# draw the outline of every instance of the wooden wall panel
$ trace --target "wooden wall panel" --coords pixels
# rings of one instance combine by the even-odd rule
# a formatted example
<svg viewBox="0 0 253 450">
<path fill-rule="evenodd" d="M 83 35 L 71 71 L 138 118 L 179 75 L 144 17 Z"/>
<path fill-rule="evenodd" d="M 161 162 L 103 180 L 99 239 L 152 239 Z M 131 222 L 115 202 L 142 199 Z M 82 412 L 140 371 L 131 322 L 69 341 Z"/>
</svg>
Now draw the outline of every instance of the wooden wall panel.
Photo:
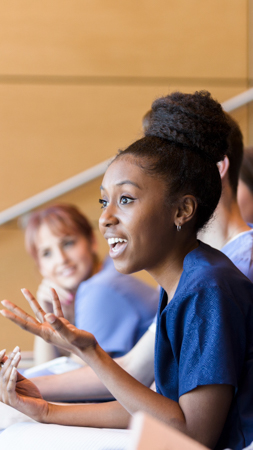
<svg viewBox="0 0 253 450">
<path fill-rule="evenodd" d="M 0 170 L 0 191 L 8 194 L 0 197 L 0 210 L 7 208 L 33 195 L 114 155 L 119 148 L 123 148 L 141 135 L 141 118 L 150 107 L 153 100 L 157 97 L 177 89 L 190 92 L 202 88 L 209 89 L 218 100 L 223 101 L 247 88 L 221 87 L 203 84 L 195 85 L 175 85 L 168 88 L 159 86 L 146 87 L 78 86 L 71 87 L 55 86 L 0 86 L 1 161 Z"/>
<path fill-rule="evenodd" d="M 245 50 L 247 43 L 247 0 L 214 0 L 205 2 L 198 0 L 147 0 L 120 2 L 113 0 L 74 0 L 70 2 L 66 0 L 59 2 L 48 0 L 41 2 L 30 0 L 11 0 L 1 5 L 0 24 L 0 38 L 1 74 L 62 75 L 104 75 L 139 76 L 214 77 L 247 77 L 247 56 Z"/>
</svg>

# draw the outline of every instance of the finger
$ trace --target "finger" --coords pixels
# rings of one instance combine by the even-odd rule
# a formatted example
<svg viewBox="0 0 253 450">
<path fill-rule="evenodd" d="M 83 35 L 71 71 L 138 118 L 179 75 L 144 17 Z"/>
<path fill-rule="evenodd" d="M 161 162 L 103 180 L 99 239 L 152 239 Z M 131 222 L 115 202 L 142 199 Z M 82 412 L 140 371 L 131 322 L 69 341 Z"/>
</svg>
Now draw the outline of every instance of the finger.
<svg viewBox="0 0 253 450">
<path fill-rule="evenodd" d="M 15 350 L 19 347 L 16 347 L 12 353 L 10 354 L 1 371 L 0 376 L 1 386 L 1 390 L 2 398 L 5 403 L 8 399 L 6 395 L 7 387 L 9 380 L 13 367 L 17 367 L 17 366 L 20 361 L 21 357 L 21 353 Z"/>
<path fill-rule="evenodd" d="M 16 384 L 17 380 L 17 369 L 16 367 L 12 367 L 6 387 L 6 392 L 8 400 L 8 404 L 11 406 L 15 406 L 15 405 L 17 401 Z"/>
<path fill-rule="evenodd" d="M 51 288 L 54 286 L 48 287 L 50 286 L 40 286 L 37 291 L 37 292 L 36 296 L 37 300 L 46 313 L 53 312 L 50 310 L 46 309 L 46 304 L 50 309 L 50 305 L 52 308 L 52 297 Z M 66 301 L 61 299 L 63 298 L 59 292 L 59 289 L 57 289 L 57 293 L 59 297 L 59 299 L 62 304 L 66 304 Z"/>
<path fill-rule="evenodd" d="M 48 301 L 52 302 L 51 297 L 52 299 L 51 292 L 51 288 L 55 289 L 59 297 L 60 302 L 64 305 L 68 305 L 72 303 L 76 296 L 67 290 L 48 279 L 44 278 L 38 288 L 37 295 L 38 302 L 39 301 Z"/>
<path fill-rule="evenodd" d="M 11 364 L 12 359 L 13 357 L 9 358 L 7 358 L 3 365 L 1 369 L 1 378 L 3 378 Z"/>
<path fill-rule="evenodd" d="M 11 359 L 11 366 L 14 367 L 14 366 L 17 367 L 21 359 L 21 353 L 18 351 Z"/>
<path fill-rule="evenodd" d="M 75 297 L 72 293 L 68 291 L 63 288 L 56 285 L 54 286 L 50 286 L 53 287 L 55 289 L 59 297 L 61 303 L 68 305 L 72 303 L 74 301 Z"/>
<path fill-rule="evenodd" d="M 37 323 L 36 319 L 34 319 L 34 318 L 11 302 L 7 300 L 3 300 L 2 302 L 1 300 L 2 305 L 6 307 L 8 310 L 12 312 L 17 316 L 27 321 L 34 322 L 32 323 Z"/>
<path fill-rule="evenodd" d="M 62 305 L 68 305 L 72 303 L 75 297 L 73 294 L 61 287 L 55 284 L 56 283 L 49 282 L 47 286 L 50 290 L 50 298 L 52 298 L 51 291 L 52 288 L 56 291 L 60 301 Z"/>
<path fill-rule="evenodd" d="M 53 303 L 54 314 L 58 317 L 60 318 L 61 317 L 63 318 L 64 316 L 62 310 L 61 304 L 58 296 L 55 290 L 56 289 L 51 288 L 51 295 Z"/>
<path fill-rule="evenodd" d="M 17 345 L 9 355 L 8 358 L 10 359 L 14 358 L 17 353 L 20 352 L 20 347 L 18 346 Z"/>
<path fill-rule="evenodd" d="M 65 319 L 59 318 L 53 314 L 50 313 L 45 316 L 45 320 L 58 332 L 60 336 L 70 343 L 74 342 L 76 338 L 76 336 L 75 332 L 65 325 L 64 320 Z M 73 325 L 73 330 L 76 329 Z"/>
<path fill-rule="evenodd" d="M 20 352 L 20 348 L 18 346 L 16 347 L 15 347 L 12 353 L 7 357 L 6 354 L 6 349 L 0 351 L 0 368 L 4 366 L 6 361 L 8 360 L 12 360 L 12 358 L 17 354 L 15 353 Z"/>
<path fill-rule="evenodd" d="M 5 353 L 6 355 L 6 349 L 4 349 L 0 351 L 0 367 L 2 367 L 4 363 Z"/>
<path fill-rule="evenodd" d="M 38 320 L 43 323 L 44 321 L 45 312 L 41 307 L 35 298 L 30 292 L 29 290 L 25 289 L 21 289 L 21 291 L 24 296 L 28 302 L 31 308 L 35 314 Z"/>
<path fill-rule="evenodd" d="M 32 322 L 29 320 L 27 320 L 17 316 L 8 310 L 0 310 L 0 314 L 7 318 L 13 322 L 21 328 L 30 332 L 35 335 L 40 336 L 41 336 L 41 325 L 40 323 L 36 321 Z"/>
</svg>

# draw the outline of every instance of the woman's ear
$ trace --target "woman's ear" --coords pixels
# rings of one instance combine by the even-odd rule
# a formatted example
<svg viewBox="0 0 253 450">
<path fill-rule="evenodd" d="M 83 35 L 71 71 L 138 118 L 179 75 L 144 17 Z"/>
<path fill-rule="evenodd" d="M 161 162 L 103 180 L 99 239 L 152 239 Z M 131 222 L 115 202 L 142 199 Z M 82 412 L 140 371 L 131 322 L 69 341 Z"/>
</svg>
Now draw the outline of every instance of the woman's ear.
<svg viewBox="0 0 253 450">
<path fill-rule="evenodd" d="M 229 166 L 229 160 L 227 156 L 225 156 L 224 160 L 219 161 L 217 164 L 218 169 L 221 177 L 221 179 L 225 179 L 224 178 L 228 172 Z"/>
<path fill-rule="evenodd" d="M 179 204 L 174 218 L 174 222 L 177 228 L 182 226 L 186 223 L 193 219 L 194 216 L 196 212 L 198 204 L 196 198 L 192 195 L 184 195 L 179 202 Z"/>
</svg>

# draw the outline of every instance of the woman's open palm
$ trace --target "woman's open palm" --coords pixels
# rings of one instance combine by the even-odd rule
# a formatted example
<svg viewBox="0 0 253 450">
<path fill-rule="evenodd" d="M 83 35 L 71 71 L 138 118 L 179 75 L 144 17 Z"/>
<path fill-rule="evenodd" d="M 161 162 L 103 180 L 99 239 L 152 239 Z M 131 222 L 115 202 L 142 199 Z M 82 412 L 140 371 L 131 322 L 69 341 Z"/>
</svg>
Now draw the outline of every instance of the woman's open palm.
<svg viewBox="0 0 253 450">
<path fill-rule="evenodd" d="M 60 302 L 57 294 L 55 290 L 51 289 L 54 314 L 50 313 L 46 314 L 34 297 L 27 289 L 22 289 L 22 292 L 29 304 L 35 314 L 36 318 L 33 317 L 11 302 L 7 300 L 3 300 L 1 303 L 6 309 L 0 311 L 2 315 L 15 323 L 22 328 L 42 338 L 47 342 L 60 347 L 66 350 L 74 353 L 81 357 L 83 356 L 83 352 L 89 347 L 96 347 L 96 340 L 92 334 L 78 329 L 67 320 L 64 318 Z"/>
</svg>

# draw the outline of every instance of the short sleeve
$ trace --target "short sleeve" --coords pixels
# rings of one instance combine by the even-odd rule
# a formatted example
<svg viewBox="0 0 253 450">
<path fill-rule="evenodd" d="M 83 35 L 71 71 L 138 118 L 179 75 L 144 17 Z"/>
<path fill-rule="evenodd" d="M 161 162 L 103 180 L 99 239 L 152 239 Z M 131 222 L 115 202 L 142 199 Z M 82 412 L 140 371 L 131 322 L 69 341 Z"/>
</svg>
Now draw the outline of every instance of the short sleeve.
<svg viewBox="0 0 253 450">
<path fill-rule="evenodd" d="M 194 389 L 198 386 L 213 384 L 229 384 L 237 388 L 239 379 L 242 372 L 247 346 L 247 329 L 245 312 L 235 293 L 230 288 L 223 290 L 215 285 L 207 286 L 208 281 L 204 286 L 197 284 L 190 292 L 189 285 L 185 285 L 185 291 L 176 297 L 158 314 L 157 323 L 155 361 L 155 368 L 157 391 L 177 402 L 180 396 Z"/>
<path fill-rule="evenodd" d="M 246 341 L 245 328 L 246 330 L 244 315 L 236 303 L 229 296 L 218 289 L 200 290 L 192 299 L 190 302 L 185 302 L 186 310 L 181 312 L 181 317 L 183 321 L 180 326 L 183 331 L 180 348 L 179 363 L 179 396 L 195 388 L 200 385 L 215 384 L 230 384 L 237 388 L 237 383 L 239 378 L 245 355 Z"/>
</svg>

